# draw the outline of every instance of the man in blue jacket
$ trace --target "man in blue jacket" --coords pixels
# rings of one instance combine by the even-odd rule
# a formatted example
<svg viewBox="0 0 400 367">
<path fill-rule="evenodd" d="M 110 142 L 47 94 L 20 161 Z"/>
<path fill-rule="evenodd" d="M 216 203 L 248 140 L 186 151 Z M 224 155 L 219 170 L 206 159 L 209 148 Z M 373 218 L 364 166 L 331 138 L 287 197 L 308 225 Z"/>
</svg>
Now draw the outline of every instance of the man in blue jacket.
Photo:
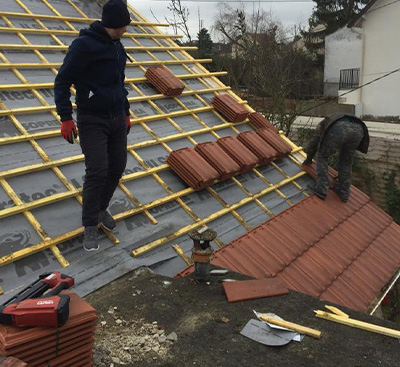
<svg viewBox="0 0 400 367">
<path fill-rule="evenodd" d="M 81 31 L 78 38 L 73 41 L 55 80 L 55 104 L 62 123 L 61 134 L 71 145 L 77 136 L 77 131 L 72 116 L 72 111 L 70 87 L 74 84 L 76 91 L 77 119 L 81 148 L 85 158 L 86 172 L 83 187 L 83 200 L 82 221 L 84 228 L 84 248 L 88 251 L 98 250 L 98 223 L 107 230 L 113 230 L 117 224 L 107 210 L 110 201 L 126 166 L 127 156 L 127 134 L 130 128 L 128 93 L 124 86 L 126 60 L 127 56 L 120 40 L 130 22 L 130 15 L 126 5 L 120 0 L 110 0 L 104 5 L 101 22 L 96 21 L 88 28 Z"/>
</svg>

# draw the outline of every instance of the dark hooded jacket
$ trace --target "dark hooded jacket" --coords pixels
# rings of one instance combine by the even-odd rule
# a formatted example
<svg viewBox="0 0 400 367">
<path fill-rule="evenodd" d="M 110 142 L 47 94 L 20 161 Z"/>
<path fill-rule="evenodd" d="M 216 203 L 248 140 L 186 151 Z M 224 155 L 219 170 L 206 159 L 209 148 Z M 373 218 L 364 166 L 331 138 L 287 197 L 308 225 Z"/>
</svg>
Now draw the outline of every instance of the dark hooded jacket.
<svg viewBox="0 0 400 367">
<path fill-rule="evenodd" d="M 63 121 L 72 119 L 72 109 L 70 88 L 73 83 L 76 90 L 76 101 L 78 114 L 89 114 L 104 117 L 115 117 L 123 113 L 129 116 L 129 103 L 127 99 L 128 93 L 124 86 L 125 73 L 124 73 L 127 56 L 123 46 L 119 40 L 112 40 L 100 22 L 96 21 L 87 29 L 81 30 L 78 38 L 73 41 L 55 80 L 55 103 L 62 122 Z"/>
<path fill-rule="evenodd" d="M 369 146 L 369 135 L 367 127 L 363 121 L 355 116 L 350 114 L 334 114 L 327 117 L 320 122 L 315 130 L 314 134 L 310 141 L 307 150 L 306 148 L 307 158 L 308 159 L 312 160 L 321 145 L 328 129 L 337 121 L 342 118 L 348 118 L 362 125 L 364 131 L 364 135 L 357 149 L 359 151 L 363 153 L 367 153 Z"/>
</svg>

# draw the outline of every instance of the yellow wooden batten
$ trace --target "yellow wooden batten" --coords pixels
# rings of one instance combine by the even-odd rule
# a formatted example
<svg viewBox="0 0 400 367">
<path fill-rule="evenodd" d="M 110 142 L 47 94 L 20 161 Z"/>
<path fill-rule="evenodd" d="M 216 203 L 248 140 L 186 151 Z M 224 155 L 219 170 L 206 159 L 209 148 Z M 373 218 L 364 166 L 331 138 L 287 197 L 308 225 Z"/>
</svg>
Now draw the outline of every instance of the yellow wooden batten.
<svg viewBox="0 0 400 367">
<path fill-rule="evenodd" d="M 79 33 L 79 31 L 68 30 L 50 29 L 23 28 L 11 27 L 13 28 L 7 27 L 0 27 L 0 32 L 7 33 L 16 33 L 20 32 L 26 34 L 44 34 L 51 35 L 49 34 L 58 35 L 62 35 L 77 36 Z M 152 34 L 132 33 L 126 32 L 122 38 L 132 37 L 141 38 L 183 38 L 183 35 L 171 34 Z"/>
<path fill-rule="evenodd" d="M 60 51 L 67 51 L 69 46 L 65 45 L 61 46 L 57 45 L 45 45 L 35 44 L 37 45 L 29 44 L 0 44 L 0 49 L 7 50 L 38 50 L 47 51 L 51 50 Z M 147 51 L 145 50 L 154 51 L 181 50 L 197 50 L 197 47 L 193 46 L 133 46 L 125 46 L 125 51 Z"/>
<path fill-rule="evenodd" d="M 54 83 L 39 83 L 31 84 L 10 84 L 0 85 L 0 91 L 15 90 L 40 89 L 49 89 L 54 87 Z M 215 72 L 213 73 L 189 74 L 178 75 L 177 77 L 180 79 L 190 79 L 204 77 L 218 76 L 222 76 L 227 75 L 227 72 Z M 144 77 L 139 78 L 126 78 L 124 83 L 134 83 L 145 82 L 148 80 Z M 213 91 L 215 89 L 208 89 L 207 92 Z M 220 90 L 217 87 L 216 90 Z"/>
<path fill-rule="evenodd" d="M 91 23 L 99 19 L 84 17 L 86 18 L 78 17 L 72 17 L 52 15 L 36 14 L 29 14 L 14 12 L 10 12 L 0 11 L 0 16 L 15 18 L 35 19 L 44 20 L 66 21 L 70 22 L 74 22 Z M 138 21 L 131 21 L 130 25 L 154 26 L 161 27 L 168 27 L 171 25 L 167 23 L 148 22 Z"/>
<path fill-rule="evenodd" d="M 180 60 L 164 60 L 144 61 L 136 62 L 128 61 L 126 65 L 127 68 L 132 67 L 136 67 L 142 65 L 165 65 L 186 64 L 207 63 L 211 63 L 213 59 L 192 59 L 194 60 L 186 59 Z M 8 69 L 12 68 L 21 69 L 40 69 L 59 68 L 63 63 L 0 63 L 0 69 Z M 4 84 L 0 86 L 0 90 L 8 85 Z"/>
</svg>

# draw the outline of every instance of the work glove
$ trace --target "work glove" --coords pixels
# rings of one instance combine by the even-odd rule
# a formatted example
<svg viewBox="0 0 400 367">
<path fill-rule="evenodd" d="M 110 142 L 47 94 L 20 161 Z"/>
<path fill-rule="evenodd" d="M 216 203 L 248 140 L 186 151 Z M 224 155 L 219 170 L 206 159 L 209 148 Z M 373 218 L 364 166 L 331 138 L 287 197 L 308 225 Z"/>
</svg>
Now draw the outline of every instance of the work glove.
<svg viewBox="0 0 400 367">
<path fill-rule="evenodd" d="M 308 166 L 312 164 L 312 159 L 307 158 L 302 164 L 306 166 Z"/>
<path fill-rule="evenodd" d="M 65 140 L 66 140 L 71 144 L 75 143 L 74 142 L 74 138 L 75 140 L 78 136 L 77 131 L 75 124 L 73 120 L 64 120 L 66 121 L 62 121 L 61 128 L 61 134 Z"/>
<path fill-rule="evenodd" d="M 127 134 L 129 134 L 131 127 L 130 116 L 126 116 L 126 124 Z"/>
</svg>

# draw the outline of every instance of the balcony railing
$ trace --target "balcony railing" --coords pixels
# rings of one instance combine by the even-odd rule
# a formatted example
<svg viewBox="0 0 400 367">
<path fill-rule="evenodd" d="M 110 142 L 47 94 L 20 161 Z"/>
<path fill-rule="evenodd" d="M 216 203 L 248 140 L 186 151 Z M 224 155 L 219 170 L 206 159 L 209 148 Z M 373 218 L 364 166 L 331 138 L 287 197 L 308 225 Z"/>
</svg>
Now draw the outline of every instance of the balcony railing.
<svg viewBox="0 0 400 367">
<path fill-rule="evenodd" d="M 359 85 L 360 68 L 354 68 L 350 69 L 344 69 L 340 70 L 340 81 L 339 88 L 340 90 L 351 89 L 358 87 Z"/>
</svg>

